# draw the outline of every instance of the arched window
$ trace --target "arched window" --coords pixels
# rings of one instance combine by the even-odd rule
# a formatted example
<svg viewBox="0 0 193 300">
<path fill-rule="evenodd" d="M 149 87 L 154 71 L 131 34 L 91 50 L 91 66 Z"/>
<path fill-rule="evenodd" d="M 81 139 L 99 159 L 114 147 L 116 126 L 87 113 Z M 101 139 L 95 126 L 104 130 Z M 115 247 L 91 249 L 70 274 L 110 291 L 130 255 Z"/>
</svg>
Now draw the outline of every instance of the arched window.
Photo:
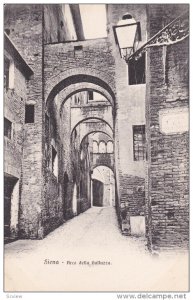
<svg viewBox="0 0 193 300">
<path fill-rule="evenodd" d="M 98 145 L 97 141 L 93 141 L 93 153 L 98 153 L 99 152 Z"/>
<path fill-rule="evenodd" d="M 113 153 L 113 142 L 112 141 L 108 141 L 107 144 L 107 153 Z"/>
<path fill-rule="evenodd" d="M 100 141 L 99 146 L 99 153 L 106 153 L 106 143 L 104 141 Z"/>
</svg>

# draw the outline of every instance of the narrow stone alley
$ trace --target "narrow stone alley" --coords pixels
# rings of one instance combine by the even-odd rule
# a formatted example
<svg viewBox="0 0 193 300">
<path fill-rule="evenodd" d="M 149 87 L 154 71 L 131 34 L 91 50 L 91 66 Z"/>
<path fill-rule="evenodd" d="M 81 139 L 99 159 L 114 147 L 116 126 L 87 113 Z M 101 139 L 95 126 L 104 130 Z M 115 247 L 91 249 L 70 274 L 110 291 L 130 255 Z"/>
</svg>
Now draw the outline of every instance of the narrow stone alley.
<svg viewBox="0 0 193 300">
<path fill-rule="evenodd" d="M 185 292 L 189 290 L 189 141 L 189 4 L 129 3 L 122 4 L 46 3 L 4 4 L 4 160 L 3 164 L 4 180 L 4 291 L 8 292 L 141 292 Z"/>
<path fill-rule="evenodd" d="M 183 253 L 153 256 L 146 250 L 146 243 L 145 238 L 137 238 L 133 236 L 123 236 L 119 229 L 115 209 L 112 207 L 92 207 L 84 213 L 68 221 L 47 236 L 42 240 L 20 240 L 5 245 L 5 275 L 7 273 L 5 290 L 16 291 L 77 291 L 140 291 L 183 290 L 188 289 L 188 269 L 187 254 Z"/>
</svg>

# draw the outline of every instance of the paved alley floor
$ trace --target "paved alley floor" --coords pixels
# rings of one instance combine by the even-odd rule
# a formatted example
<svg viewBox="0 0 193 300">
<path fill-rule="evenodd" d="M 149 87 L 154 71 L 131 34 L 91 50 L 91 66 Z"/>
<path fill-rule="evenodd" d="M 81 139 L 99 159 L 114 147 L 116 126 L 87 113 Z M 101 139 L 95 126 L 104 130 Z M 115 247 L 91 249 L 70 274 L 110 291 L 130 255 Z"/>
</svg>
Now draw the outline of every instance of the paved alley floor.
<svg viewBox="0 0 193 300">
<path fill-rule="evenodd" d="M 4 285 L 5 291 L 73 291 L 172 291 L 188 291 L 188 255 L 185 253 L 181 254 L 177 253 L 156 257 L 152 257 L 146 249 L 146 241 L 142 238 L 128 237 L 121 235 L 118 225 L 116 215 L 114 208 L 103 208 L 93 207 L 77 217 L 70 220 L 52 232 L 42 240 L 20 240 L 5 245 L 4 258 Z"/>
</svg>

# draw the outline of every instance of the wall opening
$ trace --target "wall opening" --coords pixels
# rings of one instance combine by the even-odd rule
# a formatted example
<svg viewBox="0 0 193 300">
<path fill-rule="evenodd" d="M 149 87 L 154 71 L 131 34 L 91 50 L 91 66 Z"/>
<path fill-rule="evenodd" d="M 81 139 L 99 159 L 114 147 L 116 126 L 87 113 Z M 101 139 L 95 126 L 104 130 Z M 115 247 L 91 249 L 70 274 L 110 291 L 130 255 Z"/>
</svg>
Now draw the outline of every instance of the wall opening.
<svg viewBox="0 0 193 300">
<path fill-rule="evenodd" d="M 34 105 L 30 104 L 26 104 L 28 105 L 25 105 L 25 123 L 34 123 L 34 114 L 35 108 L 34 110 Z"/>
<path fill-rule="evenodd" d="M 4 236 L 5 242 L 9 242 L 16 239 L 18 235 L 18 222 L 19 202 L 19 181 L 16 177 L 6 174 L 4 177 Z"/>
<path fill-rule="evenodd" d="M 77 45 L 79 46 L 74 46 L 74 56 L 77 57 L 83 57 L 83 46 L 81 45 Z"/>
<path fill-rule="evenodd" d="M 141 57 L 136 60 L 135 58 L 134 58 L 130 60 L 128 65 L 129 81 L 129 85 L 144 84 L 146 80 L 145 71 L 145 52 Z"/>
<path fill-rule="evenodd" d="M 57 152 L 53 146 L 52 147 L 52 171 L 55 176 L 58 177 L 58 157 Z"/>
<path fill-rule="evenodd" d="M 65 171 L 63 178 L 63 215 L 64 219 L 65 219 L 67 211 L 68 194 L 68 188 L 69 180 L 68 175 Z"/>
<path fill-rule="evenodd" d="M 10 89 L 14 89 L 14 65 L 13 61 L 6 56 L 4 56 L 4 86 L 6 89 L 6 90 Z"/>
<path fill-rule="evenodd" d="M 134 161 L 146 160 L 146 146 L 145 129 L 145 125 L 134 125 L 133 128 L 133 149 Z"/>
<path fill-rule="evenodd" d="M 99 166 L 95 168 L 94 169 L 92 175 L 92 204 L 93 206 L 108 207 L 114 207 L 115 205 L 115 180 L 113 172 L 111 169 L 105 166 Z"/>
<path fill-rule="evenodd" d="M 108 141 L 107 144 L 107 153 L 113 153 L 114 152 L 114 148 L 113 143 L 112 141 Z"/>
<path fill-rule="evenodd" d="M 99 144 L 99 153 L 106 153 L 107 152 L 106 143 L 104 141 L 100 141 Z"/>
<path fill-rule="evenodd" d="M 6 118 L 4 118 L 4 136 L 10 139 L 12 138 L 12 122 L 10 121 Z"/>
<path fill-rule="evenodd" d="M 77 187 L 76 183 L 74 184 L 73 193 L 72 204 L 72 208 L 74 216 L 77 215 L 77 200 L 78 202 L 77 195 Z"/>
</svg>

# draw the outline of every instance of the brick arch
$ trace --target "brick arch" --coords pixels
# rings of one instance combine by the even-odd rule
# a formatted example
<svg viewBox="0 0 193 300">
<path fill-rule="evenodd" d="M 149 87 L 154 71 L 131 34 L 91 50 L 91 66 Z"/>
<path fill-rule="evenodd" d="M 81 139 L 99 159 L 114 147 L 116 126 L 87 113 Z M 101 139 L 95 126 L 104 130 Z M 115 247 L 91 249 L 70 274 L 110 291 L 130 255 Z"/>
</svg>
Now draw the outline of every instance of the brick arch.
<svg viewBox="0 0 193 300">
<path fill-rule="evenodd" d="M 62 95 L 63 101 L 61 101 L 60 106 L 60 113 L 61 115 L 63 106 L 68 99 L 69 98 L 75 94 L 80 92 L 85 91 L 91 90 L 100 94 L 106 98 L 112 106 L 113 108 L 114 106 L 114 102 L 113 98 L 107 90 L 100 86 L 94 83 L 86 82 L 80 82 L 82 83 L 78 83 L 72 84 L 67 87 L 63 90 Z"/>
<path fill-rule="evenodd" d="M 113 100 L 114 103 L 115 101 L 115 93 L 114 78 L 110 75 L 102 71 L 92 68 L 71 68 L 66 71 L 62 72 L 51 78 L 45 83 L 45 93 L 46 103 L 47 103 L 51 100 L 53 100 L 57 93 L 71 85 L 77 83 L 85 82 L 92 83 L 100 87 L 101 87 L 108 92 L 111 96 Z"/>
<path fill-rule="evenodd" d="M 105 120 L 98 117 L 87 117 L 89 118 L 85 118 L 80 121 L 75 125 L 71 131 L 71 137 L 72 139 L 72 135 L 77 126 L 84 122 L 85 121 L 94 119 L 95 120 L 100 120 L 100 121 L 105 123 L 111 130 L 113 133 L 113 129 L 109 123 Z"/>
<path fill-rule="evenodd" d="M 107 168 L 111 169 L 115 177 L 115 175 L 114 166 L 113 166 L 106 164 L 102 163 L 104 164 L 96 164 L 92 166 L 92 170 L 90 171 L 92 171 L 96 168 L 100 166 L 109 167 Z"/>
</svg>

